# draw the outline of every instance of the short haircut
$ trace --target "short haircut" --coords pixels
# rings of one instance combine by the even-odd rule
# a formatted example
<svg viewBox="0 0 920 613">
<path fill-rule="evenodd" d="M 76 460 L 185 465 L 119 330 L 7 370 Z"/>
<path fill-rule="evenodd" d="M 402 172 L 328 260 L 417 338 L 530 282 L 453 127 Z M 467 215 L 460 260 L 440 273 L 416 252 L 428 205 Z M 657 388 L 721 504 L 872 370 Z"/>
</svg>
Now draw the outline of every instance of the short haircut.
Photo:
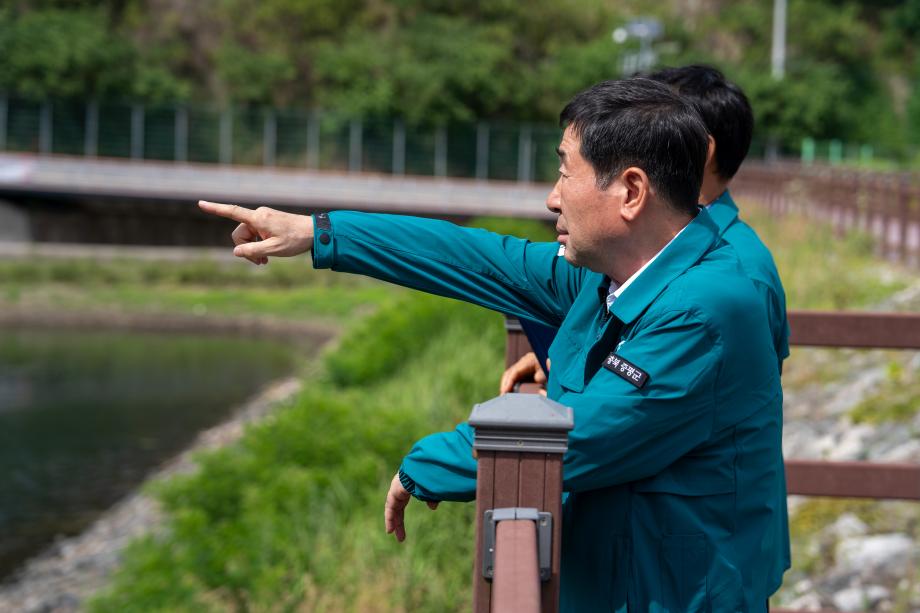
<svg viewBox="0 0 920 613">
<path fill-rule="evenodd" d="M 692 216 L 697 213 L 698 199 L 708 148 L 707 130 L 693 107 L 664 84 L 640 77 L 601 82 L 577 94 L 560 113 L 560 125 L 571 127 L 580 140 L 580 152 L 596 172 L 598 189 L 605 189 L 622 171 L 631 166 L 643 169 L 658 194 L 673 208 Z"/>
<path fill-rule="evenodd" d="M 709 133 L 715 139 L 717 172 L 726 181 L 734 176 L 749 151 L 754 123 L 753 113 L 748 99 L 740 87 L 726 79 L 718 69 L 705 65 L 689 65 L 675 68 L 665 68 L 652 74 L 648 78 L 667 84 L 694 106 L 704 122 Z"/>
</svg>

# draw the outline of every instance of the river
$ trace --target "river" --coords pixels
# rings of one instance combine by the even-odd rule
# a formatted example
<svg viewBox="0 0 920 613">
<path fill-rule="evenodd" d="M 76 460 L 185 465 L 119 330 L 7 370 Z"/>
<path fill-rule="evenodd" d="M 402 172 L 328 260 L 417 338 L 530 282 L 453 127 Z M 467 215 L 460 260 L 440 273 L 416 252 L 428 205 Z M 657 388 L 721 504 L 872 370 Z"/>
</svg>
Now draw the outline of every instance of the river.
<svg viewBox="0 0 920 613">
<path fill-rule="evenodd" d="M 208 336 L 113 332 L 83 332 L 0 328 L 0 580 L 59 536 L 76 534 L 89 525 L 98 515 L 138 485 L 156 467 L 185 448 L 201 430 L 221 421 L 232 409 L 269 382 L 291 373 L 297 364 L 293 346 L 265 340 Z"/>
</svg>

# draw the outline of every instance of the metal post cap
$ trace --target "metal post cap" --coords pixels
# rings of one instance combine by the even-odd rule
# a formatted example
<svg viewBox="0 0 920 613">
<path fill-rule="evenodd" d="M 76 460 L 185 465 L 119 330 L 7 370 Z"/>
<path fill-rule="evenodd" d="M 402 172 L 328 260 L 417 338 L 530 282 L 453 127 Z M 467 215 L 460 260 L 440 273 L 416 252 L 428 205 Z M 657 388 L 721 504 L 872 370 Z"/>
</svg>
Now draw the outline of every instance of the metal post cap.
<svg viewBox="0 0 920 613">
<path fill-rule="evenodd" d="M 573 412 L 571 408 L 539 395 L 531 394 L 509 393 L 474 406 L 468 421 L 475 430 L 474 448 L 479 450 L 518 451 L 545 453 L 564 453 L 567 448 L 568 433 L 574 426 Z"/>
<path fill-rule="evenodd" d="M 574 426 L 572 409 L 538 394 L 508 393 L 475 405 L 468 420 L 471 426 L 476 427 L 500 428 L 504 427 L 554 431 L 570 431 Z"/>
</svg>

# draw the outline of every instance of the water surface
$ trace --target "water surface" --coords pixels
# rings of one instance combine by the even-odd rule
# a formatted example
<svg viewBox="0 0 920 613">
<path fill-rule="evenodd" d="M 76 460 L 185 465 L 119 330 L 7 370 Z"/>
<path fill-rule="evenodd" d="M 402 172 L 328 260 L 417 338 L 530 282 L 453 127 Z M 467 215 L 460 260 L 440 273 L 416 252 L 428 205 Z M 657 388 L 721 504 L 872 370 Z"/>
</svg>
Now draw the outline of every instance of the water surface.
<svg viewBox="0 0 920 613">
<path fill-rule="evenodd" d="M 16 566 L 60 535 L 78 534 L 99 514 L 139 484 L 157 466 L 189 445 L 199 431 L 220 422 L 233 408 L 271 381 L 293 371 L 294 348 L 276 342 L 248 339 L 136 333 L 17 330 L 0 328 L 0 578 L 10 573 Z"/>
</svg>

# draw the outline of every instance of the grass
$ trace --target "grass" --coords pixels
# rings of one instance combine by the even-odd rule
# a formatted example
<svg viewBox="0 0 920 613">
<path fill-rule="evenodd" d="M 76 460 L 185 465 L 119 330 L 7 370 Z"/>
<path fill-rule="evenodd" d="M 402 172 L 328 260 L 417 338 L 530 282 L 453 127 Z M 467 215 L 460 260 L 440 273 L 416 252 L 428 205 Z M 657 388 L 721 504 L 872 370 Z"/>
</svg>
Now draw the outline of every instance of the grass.
<svg viewBox="0 0 920 613">
<path fill-rule="evenodd" d="M 867 235 L 854 232 L 841 238 L 835 235 L 832 228 L 795 215 L 776 218 L 756 206 L 743 209 L 743 216 L 755 229 L 773 254 L 786 291 L 788 309 L 841 310 L 870 309 L 917 280 L 913 274 L 874 258 L 872 239 Z M 852 360 L 860 352 L 855 350 L 794 347 L 784 366 L 783 384 L 786 390 L 799 390 L 812 385 L 832 385 L 849 376 Z M 854 409 L 851 415 L 857 421 L 867 423 L 910 419 L 920 406 L 914 399 L 920 398 L 920 386 L 914 386 L 910 377 L 900 376 L 887 383 L 879 393 Z M 889 380 L 894 373 L 903 371 L 905 361 L 913 355 L 911 351 L 872 351 L 875 363 L 889 363 Z"/>
<path fill-rule="evenodd" d="M 154 262 L 128 259 L 114 261 L 37 259 L 0 262 L 0 306 L 41 310 L 112 311 L 132 313 L 275 317 L 285 319 L 311 319 L 339 323 L 373 310 L 374 306 L 399 293 L 398 289 L 370 279 L 312 269 L 308 260 L 274 260 L 267 266 L 257 267 L 241 261 Z"/>
<path fill-rule="evenodd" d="M 449 428 L 466 416 L 474 402 L 493 396 L 502 361 L 503 326 L 499 315 L 451 301 L 411 292 L 354 327 L 324 359 L 322 369 L 307 379 L 304 394 L 267 422 L 250 428 L 238 446 L 202 456 L 200 472 L 153 486 L 170 513 L 168 536 L 143 539 L 132 546 L 110 590 L 91 604 L 92 611 L 290 610 L 297 611 L 456 611 L 468 609 L 473 505 L 447 504 L 434 513 L 419 504 L 410 505 L 407 521 L 408 541 L 401 546 L 382 532 L 382 506 L 387 484 L 413 441 L 429 432 Z M 358 378 L 342 377 L 341 369 L 358 360 L 373 365 Z M 441 330 L 435 337 L 398 331 L 398 327 Z M 395 355 L 391 343 L 396 338 L 403 344 Z M 381 330 L 383 334 L 368 336 L 367 329 Z"/>
<path fill-rule="evenodd" d="M 110 260 L 41 258 L 0 261 L 0 308 L 11 307 L 41 310 L 112 311 L 132 313 L 275 317 L 285 319 L 305 319 L 342 323 L 372 312 L 380 304 L 401 293 L 399 288 L 362 277 L 313 269 L 308 257 L 274 258 L 268 266 L 253 266 L 242 260 L 218 260 L 202 256 L 188 261 L 154 261 L 124 258 Z M 471 225 L 540 240 L 553 240 L 554 234 L 546 223 L 492 217 L 479 217 Z"/>
<path fill-rule="evenodd" d="M 920 384 L 913 375 L 913 371 L 908 372 L 901 361 L 893 361 L 888 363 L 885 379 L 879 389 L 848 412 L 850 419 L 855 423 L 863 423 L 875 425 L 888 422 L 905 423 L 911 422 L 920 410 Z"/>
<path fill-rule="evenodd" d="M 797 215 L 771 217 L 765 210 L 755 206 L 745 207 L 742 201 L 742 216 L 758 233 L 763 241 L 771 250 L 786 291 L 788 309 L 840 310 L 868 308 L 891 296 L 913 280 L 911 275 L 874 257 L 872 238 L 856 231 L 843 237 L 836 236 L 831 227 L 813 222 Z"/>
</svg>

